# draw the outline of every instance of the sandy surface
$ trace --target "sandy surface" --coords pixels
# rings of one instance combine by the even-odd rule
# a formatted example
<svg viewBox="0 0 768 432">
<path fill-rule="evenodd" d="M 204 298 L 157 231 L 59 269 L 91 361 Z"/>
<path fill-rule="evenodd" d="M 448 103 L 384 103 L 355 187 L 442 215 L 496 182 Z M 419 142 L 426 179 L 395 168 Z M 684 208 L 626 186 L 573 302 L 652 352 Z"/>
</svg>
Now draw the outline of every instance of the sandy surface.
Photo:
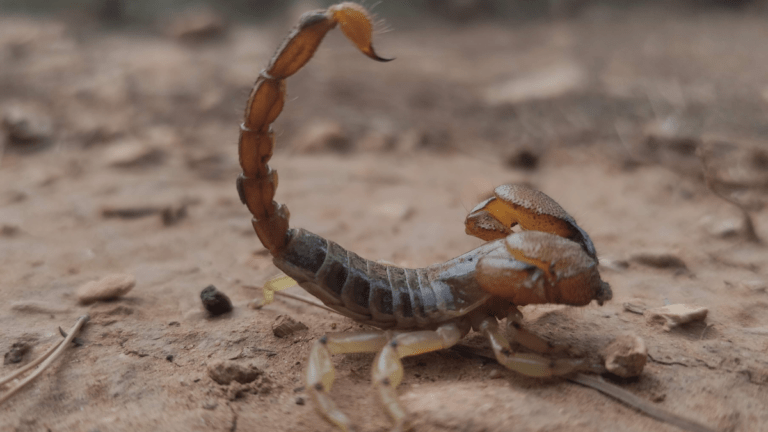
<svg viewBox="0 0 768 432">
<path fill-rule="evenodd" d="M 307 69 L 289 81 L 290 103 L 277 123 L 278 149 L 272 163 L 282 177 L 276 199 L 290 206 L 292 226 L 310 229 L 363 256 L 407 266 L 423 266 L 453 257 L 481 244 L 463 233 L 465 213 L 499 184 L 526 181 L 556 199 L 593 238 L 615 298 L 603 307 L 523 307 L 529 329 L 592 359 L 620 333 L 640 335 L 648 345 L 649 361 L 640 379 L 612 381 L 667 410 L 694 418 L 720 431 L 768 431 L 768 248 L 742 239 L 739 210 L 713 194 L 702 179 L 699 158 L 679 141 L 648 145 L 660 121 L 692 124 L 683 135 L 696 147 L 714 148 L 713 169 L 728 196 L 747 204 L 760 236 L 768 239 L 768 214 L 762 211 L 767 173 L 765 164 L 768 59 L 763 42 L 768 35 L 762 18 L 727 14 L 696 14 L 641 10 L 625 15 L 600 10 L 573 21 L 531 24 L 513 29 L 487 25 L 456 30 L 434 28 L 388 33 L 379 42 L 379 53 L 399 58 L 385 66 L 369 62 L 334 34 Z M 1 107 L 27 105 L 31 116 L 53 119 L 50 144 L 34 151 L 8 140 L 0 164 L 0 352 L 8 352 L 14 342 L 26 341 L 33 349 L 20 363 L 1 366 L 4 376 L 39 355 L 84 313 L 92 315 L 78 343 L 37 380 L 1 407 L 0 431 L 330 431 L 306 399 L 301 376 L 311 343 L 323 333 L 360 329 L 356 322 L 295 301 L 281 299 L 258 311 L 246 307 L 264 281 L 278 274 L 250 227 L 250 216 L 235 192 L 237 124 L 250 85 L 286 30 L 234 27 L 225 39 L 200 46 L 129 34 L 81 35 L 72 25 L 15 17 L 0 22 L 4 66 L 0 72 Z M 521 377 L 485 360 L 447 351 L 404 360 L 405 376 L 399 392 L 419 431 L 674 431 L 596 392 L 559 379 L 543 380 Z M 389 423 L 369 389 L 371 354 L 336 357 L 337 379 L 332 395 L 363 431 L 386 431 Z M 627 302 L 647 308 L 685 302 L 710 308 L 707 320 L 667 331 L 622 307 Z M 81 307 L 74 292 L 80 285 L 116 272 L 136 275 L 136 287 L 123 299 Z M 236 397 L 236 386 L 220 386 L 207 375 L 207 364 L 224 359 L 264 369 L 259 386 Z M 322 148 L 312 155 L 301 143 L 309 125 L 338 121 L 352 149 L 342 155 Z M 234 301 L 234 312 L 210 319 L 200 305 L 199 292 L 212 283 Z M 682 259 L 688 270 L 647 267 L 631 260 L 638 252 L 667 253 Z M 279 315 L 290 315 L 310 328 L 285 338 L 274 337 L 271 326 Z M 534 171 L 510 167 L 506 161 L 521 148 L 531 149 L 541 162 Z M 133 219 L 104 216 L 104 209 L 149 208 L 157 212 Z M 159 211 L 186 207 L 187 216 L 164 224 Z M 474 347 L 485 346 L 475 333 L 463 342 Z"/>
</svg>

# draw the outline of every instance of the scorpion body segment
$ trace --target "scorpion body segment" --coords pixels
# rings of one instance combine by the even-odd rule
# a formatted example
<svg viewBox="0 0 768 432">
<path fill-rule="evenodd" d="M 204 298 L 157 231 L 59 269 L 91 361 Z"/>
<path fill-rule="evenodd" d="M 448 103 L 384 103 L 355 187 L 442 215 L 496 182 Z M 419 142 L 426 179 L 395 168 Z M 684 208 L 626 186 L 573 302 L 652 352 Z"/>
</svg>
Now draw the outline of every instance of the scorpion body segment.
<svg viewBox="0 0 768 432">
<path fill-rule="evenodd" d="M 302 229 L 290 229 L 288 207 L 273 200 L 278 183 L 277 172 L 268 166 L 274 147 L 274 134 L 271 126 L 283 108 L 286 92 L 285 80 L 307 63 L 328 31 L 338 26 L 360 51 L 376 61 L 387 61 L 376 54 L 371 43 L 372 22 L 363 6 L 346 2 L 304 15 L 260 74 L 250 94 L 240 130 L 239 155 L 243 172 L 237 179 L 238 194 L 253 216 L 252 225 L 265 248 L 272 254 L 274 264 L 306 290 L 335 311 L 356 321 L 386 330 L 326 335 L 313 344 L 306 371 L 306 388 L 320 414 L 343 431 L 351 430 L 351 420 L 338 409 L 329 395 L 335 374 L 331 354 L 377 352 L 371 372 L 374 388 L 398 432 L 407 427 L 407 412 L 400 406 L 395 390 L 403 375 L 401 358 L 451 347 L 472 329 L 481 332 L 488 340 L 500 365 L 529 376 L 552 376 L 570 373 L 590 366 L 580 359 L 549 360 L 538 354 L 515 353 L 497 323 L 504 317 L 516 342 L 534 351 L 552 353 L 551 344 L 521 328 L 522 318 L 517 306 L 536 303 L 585 305 L 595 300 L 600 304 L 612 297 L 609 285 L 601 280 L 597 267 L 597 255 L 591 239 L 559 205 L 548 196 L 527 186 L 506 185 L 496 188 L 494 197 L 478 205 L 465 220 L 465 231 L 488 242 L 479 247 L 446 262 L 414 270 L 367 260 L 331 241 Z M 271 300 L 273 292 L 291 286 L 281 277 L 264 285 L 265 304 Z M 523 232 L 511 231 L 518 224 Z"/>
<path fill-rule="evenodd" d="M 504 240 L 487 243 L 479 248 L 446 262 L 419 269 L 402 268 L 365 259 L 333 242 L 304 230 L 290 230 L 288 244 L 282 253 L 274 257 L 273 263 L 310 293 L 334 310 L 357 321 L 381 328 L 410 329 L 437 326 L 443 322 L 463 316 L 489 299 L 491 295 L 482 289 L 476 277 L 477 260 L 505 248 Z"/>
</svg>

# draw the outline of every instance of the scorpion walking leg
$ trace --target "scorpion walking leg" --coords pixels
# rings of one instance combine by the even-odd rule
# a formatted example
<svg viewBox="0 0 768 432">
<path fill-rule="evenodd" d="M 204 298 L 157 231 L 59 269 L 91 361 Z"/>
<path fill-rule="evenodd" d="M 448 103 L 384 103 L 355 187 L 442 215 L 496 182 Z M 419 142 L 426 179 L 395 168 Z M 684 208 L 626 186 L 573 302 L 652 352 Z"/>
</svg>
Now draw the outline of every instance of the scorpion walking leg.
<svg viewBox="0 0 768 432">
<path fill-rule="evenodd" d="M 362 333 L 338 334 L 326 335 L 316 341 L 310 353 L 306 374 L 306 383 L 308 392 L 320 413 L 329 421 L 345 432 L 351 430 L 351 423 L 348 417 L 339 410 L 329 395 L 335 376 L 335 370 L 332 363 L 331 354 L 378 352 L 387 344 L 389 337 L 385 332 L 364 332 Z"/>
<path fill-rule="evenodd" d="M 509 343 L 500 330 L 496 319 L 492 317 L 485 317 L 476 327 L 488 338 L 497 360 L 501 364 L 507 368 L 527 376 L 538 377 L 548 377 L 572 373 L 586 368 L 585 360 L 563 359 L 550 360 L 536 354 L 520 353 L 514 353 Z"/>
<path fill-rule="evenodd" d="M 507 327 L 512 340 L 529 349 L 536 352 L 546 354 L 551 354 L 565 351 L 569 348 L 564 345 L 552 343 L 529 331 L 522 326 L 522 314 L 516 307 L 507 315 Z"/>
<path fill-rule="evenodd" d="M 420 331 L 398 334 L 381 351 L 376 357 L 372 370 L 372 379 L 374 387 L 378 392 L 382 405 L 395 424 L 394 431 L 401 431 L 407 428 L 406 423 L 406 413 L 401 406 L 398 400 L 395 389 L 401 382 L 403 375 L 403 368 L 401 358 L 449 348 L 457 343 L 467 331 L 462 329 L 455 323 L 449 323 L 441 326 L 434 331 Z"/>
</svg>

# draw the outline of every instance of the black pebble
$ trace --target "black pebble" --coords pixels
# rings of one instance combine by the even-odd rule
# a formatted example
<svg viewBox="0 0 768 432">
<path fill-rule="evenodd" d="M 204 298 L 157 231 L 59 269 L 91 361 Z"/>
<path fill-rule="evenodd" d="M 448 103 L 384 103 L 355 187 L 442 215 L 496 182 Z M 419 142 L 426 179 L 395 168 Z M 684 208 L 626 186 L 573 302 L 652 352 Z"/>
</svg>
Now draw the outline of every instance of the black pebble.
<svg viewBox="0 0 768 432">
<path fill-rule="evenodd" d="M 205 308 L 211 315 L 216 316 L 232 311 L 233 307 L 230 299 L 223 293 L 217 290 L 215 286 L 211 285 L 202 290 L 200 297 Z"/>
</svg>

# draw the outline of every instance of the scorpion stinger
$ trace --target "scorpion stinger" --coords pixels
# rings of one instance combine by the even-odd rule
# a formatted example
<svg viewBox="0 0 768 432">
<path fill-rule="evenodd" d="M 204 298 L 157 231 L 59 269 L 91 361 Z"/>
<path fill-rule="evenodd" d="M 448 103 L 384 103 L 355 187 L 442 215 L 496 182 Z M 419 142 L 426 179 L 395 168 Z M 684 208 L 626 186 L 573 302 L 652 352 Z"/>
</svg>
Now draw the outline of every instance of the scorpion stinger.
<svg viewBox="0 0 768 432">
<path fill-rule="evenodd" d="M 327 32 L 337 25 L 359 50 L 372 59 L 386 61 L 373 50 L 371 18 L 359 4 L 345 2 L 326 9 L 305 14 L 260 74 L 251 92 L 240 129 L 239 154 L 243 172 L 236 181 L 240 198 L 253 215 L 252 223 L 260 240 L 287 277 L 273 280 L 264 287 L 266 303 L 274 293 L 295 282 L 330 308 L 358 322 L 388 330 L 323 336 L 312 346 L 306 372 L 307 390 L 321 415 L 345 432 L 351 429 L 351 420 L 338 409 L 329 395 L 335 374 L 331 354 L 377 352 L 372 370 L 373 386 L 396 431 L 407 428 L 407 413 L 399 403 L 395 389 L 404 376 L 401 358 L 452 347 L 473 328 L 486 336 L 499 362 L 508 368 L 530 376 L 556 376 L 593 367 L 581 359 L 550 360 L 537 354 L 515 353 L 498 326 L 498 320 L 506 317 L 516 341 L 536 352 L 555 353 L 553 345 L 522 328 L 522 318 L 517 306 L 533 303 L 585 305 L 594 300 L 600 303 L 611 298 L 610 288 L 599 276 L 595 249 L 589 237 L 556 202 L 544 194 L 527 187 L 508 185 L 497 188 L 495 197 L 477 206 L 467 218 L 466 231 L 489 242 L 447 262 L 416 269 L 403 268 L 365 259 L 339 245 L 303 229 L 290 229 L 288 207 L 273 200 L 278 183 L 277 172 L 267 166 L 274 149 L 274 134 L 271 126 L 282 110 L 285 100 L 285 81 L 309 61 Z M 527 232 L 512 233 L 511 227 L 517 223 Z"/>
</svg>

